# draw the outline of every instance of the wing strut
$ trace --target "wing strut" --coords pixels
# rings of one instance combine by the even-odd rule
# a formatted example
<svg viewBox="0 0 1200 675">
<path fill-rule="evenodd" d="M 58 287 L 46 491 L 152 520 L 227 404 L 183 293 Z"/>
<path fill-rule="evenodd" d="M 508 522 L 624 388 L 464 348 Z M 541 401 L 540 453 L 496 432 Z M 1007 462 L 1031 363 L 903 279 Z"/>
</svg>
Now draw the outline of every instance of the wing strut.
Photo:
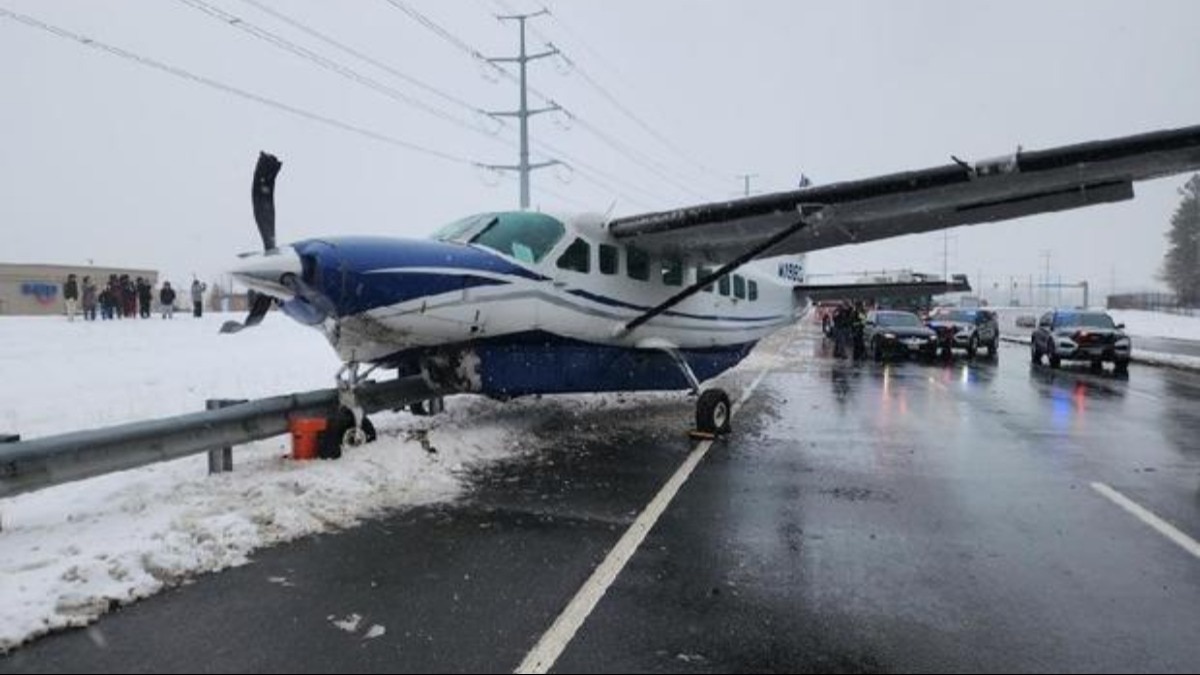
<svg viewBox="0 0 1200 675">
<path fill-rule="evenodd" d="M 628 333 L 689 297 L 699 292 L 702 288 L 715 282 L 787 238 L 797 233 L 812 222 L 801 215 L 797 221 L 762 243 L 752 248 L 718 269 L 708 276 L 685 288 L 663 302 L 630 321 L 624 326 L 623 333 Z M 820 218 L 820 210 L 814 216 Z"/>
</svg>

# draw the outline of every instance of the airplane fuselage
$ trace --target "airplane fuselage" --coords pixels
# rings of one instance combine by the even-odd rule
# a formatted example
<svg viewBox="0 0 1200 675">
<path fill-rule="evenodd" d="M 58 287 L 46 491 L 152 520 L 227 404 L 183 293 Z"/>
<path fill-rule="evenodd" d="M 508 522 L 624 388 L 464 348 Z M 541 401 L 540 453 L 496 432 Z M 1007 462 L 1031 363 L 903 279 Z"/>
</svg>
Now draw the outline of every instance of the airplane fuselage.
<svg viewBox="0 0 1200 675">
<path fill-rule="evenodd" d="M 503 397 L 539 393 L 686 389 L 689 382 L 671 355 L 681 355 L 701 382 L 739 363 L 760 339 L 795 320 L 798 310 L 789 282 L 748 267 L 683 301 L 630 332 L 624 325 L 698 280 L 698 274 L 712 269 L 660 256 L 648 256 L 611 239 L 598 216 L 561 220 L 537 213 L 487 214 L 437 239 L 338 237 L 304 240 L 291 245 L 294 251 L 278 257 L 310 290 L 295 298 L 267 274 L 237 275 L 252 288 L 282 298 L 284 310 L 298 320 L 321 328 L 344 362 L 379 363 L 405 374 L 421 373 L 441 387 Z"/>
</svg>

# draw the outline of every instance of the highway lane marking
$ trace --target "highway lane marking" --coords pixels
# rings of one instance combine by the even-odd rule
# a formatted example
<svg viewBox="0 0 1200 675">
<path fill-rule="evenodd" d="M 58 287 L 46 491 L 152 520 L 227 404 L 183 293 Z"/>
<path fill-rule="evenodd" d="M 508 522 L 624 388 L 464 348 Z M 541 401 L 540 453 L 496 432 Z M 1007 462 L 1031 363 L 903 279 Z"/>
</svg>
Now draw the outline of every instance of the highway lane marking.
<svg viewBox="0 0 1200 675">
<path fill-rule="evenodd" d="M 1115 489 L 1102 482 L 1091 482 L 1091 487 L 1096 491 L 1170 540 L 1194 556 L 1200 559 L 1200 544 L 1195 540 L 1152 512 L 1138 504 Z"/>
<path fill-rule="evenodd" d="M 546 673 L 552 668 L 579 629 L 631 558 L 684 483 L 712 446 L 713 441 L 706 440 L 700 442 L 627 530 L 621 538 L 514 672 L 519 673 Z M 762 371 L 732 407 L 731 416 L 736 414 L 769 372 L 768 368 Z"/>
</svg>

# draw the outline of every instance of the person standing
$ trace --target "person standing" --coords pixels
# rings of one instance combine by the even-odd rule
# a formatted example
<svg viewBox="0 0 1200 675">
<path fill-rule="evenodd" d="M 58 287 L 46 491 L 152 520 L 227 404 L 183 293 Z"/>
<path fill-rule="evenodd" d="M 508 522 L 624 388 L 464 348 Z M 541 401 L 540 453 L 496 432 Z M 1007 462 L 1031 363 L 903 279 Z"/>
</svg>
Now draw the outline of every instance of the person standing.
<svg viewBox="0 0 1200 675">
<path fill-rule="evenodd" d="M 164 282 L 162 289 L 160 291 L 160 301 L 162 308 L 162 319 L 173 319 L 174 303 L 176 298 L 176 294 L 169 282 Z"/>
<path fill-rule="evenodd" d="M 152 286 L 147 279 L 139 276 L 136 281 L 136 288 L 138 299 L 139 316 L 142 318 L 150 318 L 153 292 Z"/>
<path fill-rule="evenodd" d="M 190 290 L 193 307 L 193 316 L 199 319 L 202 315 L 203 301 L 203 294 L 207 288 L 206 284 L 194 278 Z"/>
<path fill-rule="evenodd" d="M 82 304 L 84 319 L 88 321 L 96 321 L 97 289 L 97 285 L 91 281 L 90 276 L 84 276 L 82 282 Z"/>
<path fill-rule="evenodd" d="M 72 273 L 68 275 L 67 279 L 63 286 L 63 295 L 66 306 L 66 311 L 69 321 L 73 321 L 78 308 L 79 292 L 79 287 L 76 279 L 76 275 Z"/>
</svg>

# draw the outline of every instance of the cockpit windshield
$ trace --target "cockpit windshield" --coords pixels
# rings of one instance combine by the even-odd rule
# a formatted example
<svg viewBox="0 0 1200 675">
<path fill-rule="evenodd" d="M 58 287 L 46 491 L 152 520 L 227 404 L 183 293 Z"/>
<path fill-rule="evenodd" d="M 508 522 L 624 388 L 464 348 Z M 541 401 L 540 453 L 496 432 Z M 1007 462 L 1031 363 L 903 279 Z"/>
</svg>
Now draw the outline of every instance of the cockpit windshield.
<svg viewBox="0 0 1200 675">
<path fill-rule="evenodd" d="M 481 214 L 468 217 L 444 226 L 433 237 L 439 240 L 474 244 L 492 249 L 502 254 L 526 263 L 538 263 L 565 235 L 565 227 L 560 221 L 544 214 L 529 212 L 504 212 Z"/>
</svg>

